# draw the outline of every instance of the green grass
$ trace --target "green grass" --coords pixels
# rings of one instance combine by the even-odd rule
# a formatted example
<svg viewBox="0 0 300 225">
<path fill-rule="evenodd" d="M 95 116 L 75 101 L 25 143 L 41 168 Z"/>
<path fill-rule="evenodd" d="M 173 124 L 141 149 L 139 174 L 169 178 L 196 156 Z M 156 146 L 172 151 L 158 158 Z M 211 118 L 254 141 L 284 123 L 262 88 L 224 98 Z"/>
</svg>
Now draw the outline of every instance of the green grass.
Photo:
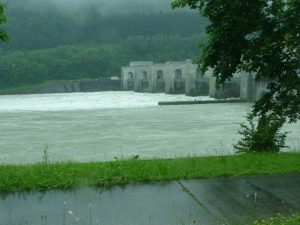
<svg viewBox="0 0 300 225">
<path fill-rule="evenodd" d="M 283 216 L 283 215 L 268 219 L 269 220 L 262 220 L 254 221 L 252 225 L 300 225 L 300 213 L 294 213 L 294 214 L 287 216 Z"/>
<path fill-rule="evenodd" d="M 29 94 L 33 93 L 37 90 L 45 88 L 54 84 L 66 84 L 71 81 L 58 80 L 54 80 L 52 81 L 47 81 L 40 83 L 37 84 L 23 85 L 15 87 L 4 88 L 0 88 L 0 95 L 4 95 L 21 94 Z"/>
<path fill-rule="evenodd" d="M 251 175 L 300 173 L 300 153 L 282 153 L 280 154 L 248 154 L 236 156 L 206 157 L 195 157 L 174 159 L 128 160 L 110 162 L 88 163 L 77 163 L 73 162 L 52 164 L 16 165 L 0 165 L 0 192 L 34 191 L 37 190 L 43 191 L 53 189 L 69 189 L 84 186 L 108 186 L 150 182 L 183 179 L 192 179 L 234 176 Z"/>
</svg>

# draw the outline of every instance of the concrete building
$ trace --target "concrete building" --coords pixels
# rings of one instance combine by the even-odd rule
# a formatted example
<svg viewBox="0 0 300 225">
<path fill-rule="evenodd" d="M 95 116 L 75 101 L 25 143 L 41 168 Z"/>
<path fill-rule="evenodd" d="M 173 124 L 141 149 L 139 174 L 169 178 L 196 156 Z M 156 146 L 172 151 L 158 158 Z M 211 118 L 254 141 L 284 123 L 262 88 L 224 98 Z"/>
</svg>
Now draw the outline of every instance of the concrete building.
<svg viewBox="0 0 300 225">
<path fill-rule="evenodd" d="M 216 86 L 216 78 L 212 76 L 212 70 L 208 70 L 205 75 L 201 75 L 198 69 L 198 66 L 192 63 L 192 60 L 185 60 L 187 61 L 161 63 L 157 64 L 150 61 L 146 61 L 130 62 L 129 67 L 122 67 L 121 76 L 121 80 L 122 90 L 132 90 L 138 92 L 142 92 L 176 94 L 185 94 L 189 96 L 208 96 L 219 99 L 232 98 L 240 98 L 244 100 L 253 102 L 259 99 L 266 91 L 268 82 L 264 81 L 257 81 L 253 75 L 244 73 L 236 73 L 231 80 L 227 81 L 217 89 Z"/>
<path fill-rule="evenodd" d="M 198 65 L 192 64 L 192 61 L 187 61 L 187 76 L 185 82 L 186 83 L 185 94 L 189 96 L 208 96 L 209 94 L 209 90 L 210 76 L 212 75 L 211 70 L 208 71 L 203 75 L 202 76 L 198 69 Z"/>
<path fill-rule="evenodd" d="M 152 92 L 157 93 L 165 93 L 166 87 L 166 79 L 168 75 L 168 72 L 166 64 L 153 64 L 152 69 L 152 83 L 153 81 L 152 88 Z"/>
<path fill-rule="evenodd" d="M 121 82 L 121 86 L 122 90 L 133 90 L 134 88 L 134 68 L 132 67 L 122 67 L 121 75 L 122 73 Z"/>
<path fill-rule="evenodd" d="M 239 98 L 241 93 L 241 75 L 239 74 L 235 74 L 231 79 L 224 82 L 223 84 L 218 87 L 216 85 L 216 78 L 212 76 L 210 78 L 209 97 L 219 99 L 230 98 Z"/>
<path fill-rule="evenodd" d="M 125 90 L 133 90 L 137 92 L 159 92 L 171 94 L 184 94 L 194 96 L 204 95 L 208 95 L 209 83 L 209 79 L 207 76 L 203 77 L 198 73 L 197 65 L 193 64 L 191 60 L 188 60 L 180 62 L 170 62 L 155 64 L 152 62 L 131 62 L 129 67 L 122 67 L 121 77 L 122 89 Z"/>
<path fill-rule="evenodd" d="M 168 62 L 166 63 L 167 71 L 166 82 L 165 89 L 165 93 L 170 94 L 184 94 L 185 92 L 185 82 L 187 78 L 187 67 L 186 62 Z"/>
</svg>

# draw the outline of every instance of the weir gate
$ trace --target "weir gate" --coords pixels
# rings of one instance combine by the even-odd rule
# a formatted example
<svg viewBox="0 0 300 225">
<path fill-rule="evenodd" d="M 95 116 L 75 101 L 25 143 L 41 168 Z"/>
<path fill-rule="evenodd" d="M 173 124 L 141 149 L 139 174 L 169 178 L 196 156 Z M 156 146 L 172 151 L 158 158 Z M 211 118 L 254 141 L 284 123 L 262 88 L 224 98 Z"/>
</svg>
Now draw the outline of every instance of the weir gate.
<svg viewBox="0 0 300 225">
<path fill-rule="evenodd" d="M 164 93 L 169 94 L 185 94 L 189 96 L 209 96 L 216 99 L 233 98 L 239 98 L 248 101 L 253 102 L 257 100 L 266 92 L 267 86 L 267 81 L 256 81 L 253 75 L 244 73 L 238 73 L 233 76 L 231 80 L 225 82 L 220 88 L 216 88 L 216 78 L 212 76 L 212 71 L 210 70 L 203 75 L 200 74 L 198 70 L 198 66 L 192 63 L 192 60 L 178 62 L 154 63 L 150 61 L 144 61 L 130 62 L 129 67 L 122 67 L 121 76 L 121 80 L 122 90 L 131 90 L 137 92 Z"/>
</svg>

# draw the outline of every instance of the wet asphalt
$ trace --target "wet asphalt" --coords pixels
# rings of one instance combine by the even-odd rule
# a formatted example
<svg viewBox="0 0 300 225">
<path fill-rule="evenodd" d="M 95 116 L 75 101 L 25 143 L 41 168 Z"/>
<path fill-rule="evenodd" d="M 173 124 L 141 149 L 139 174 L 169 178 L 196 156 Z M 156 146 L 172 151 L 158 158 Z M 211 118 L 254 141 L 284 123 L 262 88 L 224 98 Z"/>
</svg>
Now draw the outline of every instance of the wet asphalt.
<svg viewBox="0 0 300 225">
<path fill-rule="evenodd" d="M 146 184 L 129 185 L 121 187 L 105 188 L 82 188 L 67 192 L 61 191 L 50 191 L 42 193 L 35 192 L 0 195 L 0 224 L 7 225 L 23 224 L 28 225 L 34 224 L 49 225 L 70 225 L 74 224 L 93 225 L 99 224 L 108 225 L 172 225 L 203 224 L 207 225 L 224 224 L 246 224 L 258 218 L 267 218 L 282 214 L 287 214 L 300 211 L 300 174 L 289 175 L 237 177 L 193 180 L 187 180 Z"/>
</svg>

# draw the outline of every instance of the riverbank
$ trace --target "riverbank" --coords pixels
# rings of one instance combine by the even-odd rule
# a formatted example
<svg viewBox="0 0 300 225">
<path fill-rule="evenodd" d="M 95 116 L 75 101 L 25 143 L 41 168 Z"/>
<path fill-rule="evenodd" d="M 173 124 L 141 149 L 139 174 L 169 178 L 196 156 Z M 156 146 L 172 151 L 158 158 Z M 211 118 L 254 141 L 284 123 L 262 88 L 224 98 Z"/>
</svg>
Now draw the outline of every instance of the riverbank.
<svg viewBox="0 0 300 225">
<path fill-rule="evenodd" d="M 51 80 L 53 81 L 48 81 L 36 84 L 27 85 L 23 85 L 15 87 L 3 88 L 0 89 L 0 95 L 7 95 L 24 94 L 30 94 L 37 93 L 39 89 L 40 90 L 47 88 L 54 85 L 65 85 L 69 83 L 71 81 L 61 80 Z"/>
<path fill-rule="evenodd" d="M 280 215 L 276 217 L 268 218 L 270 219 L 261 220 L 257 220 L 252 223 L 252 225 L 299 225 L 300 223 L 300 213 L 294 213 L 290 215 Z"/>
<path fill-rule="evenodd" d="M 80 80 L 54 80 L 48 81 L 41 83 L 29 85 L 24 85 L 16 87 L 4 88 L 0 88 L 0 95 L 5 95 L 26 94 L 35 94 L 58 93 L 63 93 L 82 92 L 86 92 L 109 91 L 121 91 L 121 80 L 99 79 L 82 79 Z"/>
<path fill-rule="evenodd" d="M 249 154 L 233 156 L 205 157 L 196 157 L 172 159 L 161 159 L 145 160 L 133 159 L 110 162 L 102 162 L 80 163 L 73 162 L 50 164 L 52 163 L 46 163 L 27 165 L 0 165 L 0 192 L 40 191 L 56 189 L 67 190 L 84 186 L 99 187 L 105 187 L 138 183 L 146 183 L 158 181 L 163 181 L 193 179 L 250 175 L 266 175 L 300 173 L 300 153 L 288 153 L 270 154 Z"/>
</svg>

